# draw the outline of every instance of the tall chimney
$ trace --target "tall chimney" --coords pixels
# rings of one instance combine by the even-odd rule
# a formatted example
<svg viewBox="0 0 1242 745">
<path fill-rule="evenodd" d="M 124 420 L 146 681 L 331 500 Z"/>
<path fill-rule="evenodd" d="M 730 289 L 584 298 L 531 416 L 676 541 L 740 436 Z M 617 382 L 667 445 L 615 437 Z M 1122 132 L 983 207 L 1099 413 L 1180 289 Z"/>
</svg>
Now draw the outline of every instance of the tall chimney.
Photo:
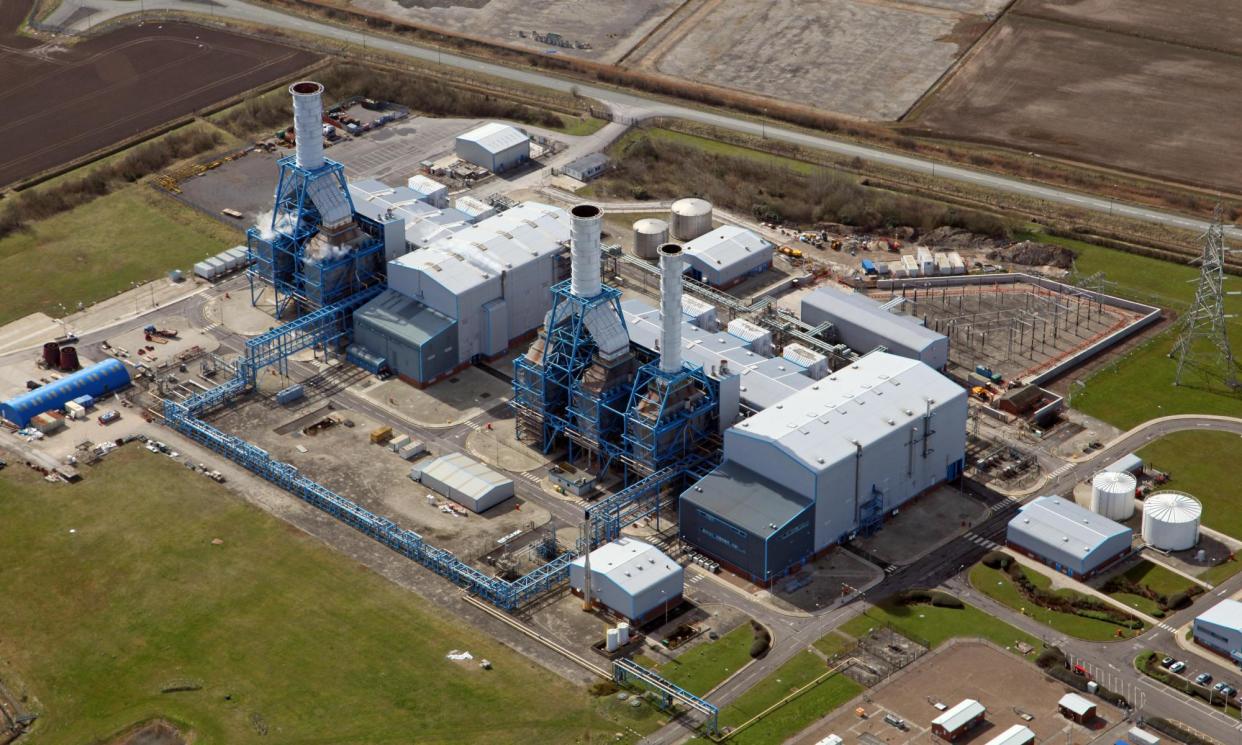
<svg viewBox="0 0 1242 745">
<path fill-rule="evenodd" d="M 294 130 L 296 145 L 296 162 L 299 167 L 313 172 L 324 165 L 322 130 L 322 108 L 321 95 L 324 89 L 322 85 L 313 81 L 301 81 L 290 85 L 289 90 L 293 98 L 294 120 Z"/>
<path fill-rule="evenodd" d="M 679 373 L 682 368 L 681 348 L 682 296 L 682 274 L 683 266 L 682 247 L 675 243 L 665 243 L 658 247 L 657 252 L 660 258 L 661 309 L 662 325 L 660 340 L 660 355 L 659 369 L 665 373 Z"/>
<path fill-rule="evenodd" d="M 601 293 L 601 254 L 600 243 L 602 216 L 600 207 L 590 204 L 580 204 L 572 208 L 571 213 L 573 219 L 571 251 L 571 291 L 574 296 L 586 299 L 593 298 Z"/>
</svg>

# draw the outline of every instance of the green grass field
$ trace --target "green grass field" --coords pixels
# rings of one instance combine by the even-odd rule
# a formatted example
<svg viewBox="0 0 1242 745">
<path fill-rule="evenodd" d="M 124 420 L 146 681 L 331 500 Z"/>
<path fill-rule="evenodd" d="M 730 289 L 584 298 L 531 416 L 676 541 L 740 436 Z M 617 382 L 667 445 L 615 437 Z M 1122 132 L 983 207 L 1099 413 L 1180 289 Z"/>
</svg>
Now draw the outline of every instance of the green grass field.
<svg viewBox="0 0 1242 745">
<path fill-rule="evenodd" d="M 1191 581 L 1163 567 L 1146 560 L 1137 563 L 1121 575 L 1133 582 L 1147 587 L 1160 594 L 1171 595 L 1188 589 L 1194 585 Z"/>
<path fill-rule="evenodd" d="M 1189 493 L 1203 503 L 1202 524 L 1242 539 L 1242 503 L 1232 481 L 1232 465 L 1239 461 L 1229 456 L 1242 448 L 1242 438 L 1236 435 L 1222 432 L 1198 431 L 1184 431 L 1165 436 L 1138 451 L 1145 462 L 1170 474 L 1169 488 Z"/>
<path fill-rule="evenodd" d="M 596 132 L 609 122 L 595 117 L 583 117 L 560 114 L 561 125 L 557 130 L 565 134 L 576 136 L 586 136 Z"/>
<path fill-rule="evenodd" d="M 740 733 L 729 738 L 729 742 L 744 745 L 778 745 L 828 713 L 861 693 L 864 688 L 848 677 L 834 674 Z M 720 712 L 720 726 L 736 727 L 760 713 L 790 694 L 829 670 L 824 661 L 810 652 L 801 652 Z"/>
<path fill-rule="evenodd" d="M 704 695 L 750 661 L 749 649 L 754 639 L 754 633 L 749 623 L 745 623 L 716 640 L 697 645 L 685 653 L 657 668 L 661 675 L 696 695 Z"/>
<path fill-rule="evenodd" d="M 831 657 L 853 647 L 853 641 L 837 631 L 833 631 L 816 641 L 813 646 L 827 657 Z"/>
<path fill-rule="evenodd" d="M 80 302 L 88 304 L 129 289 L 133 282 L 154 279 L 173 268 L 189 269 L 194 262 L 241 242 L 245 235 L 142 185 L 134 185 L 33 225 L 31 229 L 0 239 L 0 277 L 4 277 L 4 300 L 0 307 L 0 324 L 40 310 L 54 316 L 61 316 L 60 303 L 72 313 Z"/>
<path fill-rule="evenodd" d="M 569 743 L 620 731 L 653 729 L 660 719 L 649 707 L 633 710 L 611 697 L 597 700 L 450 615 L 172 461 L 131 445 L 111 455 L 76 485 L 50 485 L 19 465 L 0 472 L 0 593 L 0 654 L 41 716 L 30 745 L 97 742 L 136 722 L 162 716 L 192 731 L 199 744 L 327 742 L 372 743 L 423 742 Z M 494 663 L 493 671 L 444 658 L 454 648 Z M 186 680 L 202 685 L 201 690 L 161 694 L 161 688 Z"/>
<path fill-rule="evenodd" d="M 972 586 L 997 601 L 1064 634 L 1091 641 L 1110 641 L 1117 640 L 1116 632 L 1118 627 L 1113 623 L 1043 608 L 1025 599 L 1005 572 L 987 567 L 980 563 L 971 568 L 969 576 Z M 1035 586 L 1046 590 L 1051 587 L 1051 580 L 1043 574 L 1023 568 L 1025 573 Z M 1067 589 L 1059 589 L 1056 594 L 1071 598 L 1084 596 L 1080 593 Z"/>
<path fill-rule="evenodd" d="M 866 611 L 866 615 L 856 616 L 838 630 L 856 638 L 864 635 L 876 625 L 887 625 L 902 633 L 927 641 L 934 648 L 952 638 L 981 638 L 1015 652 L 1017 643 L 1024 643 L 1034 648 L 1036 654 L 1042 651 L 1043 645 L 1040 640 L 968 604 L 962 609 L 943 608 L 923 604 L 904 607 L 890 600 L 881 602 Z"/>
</svg>

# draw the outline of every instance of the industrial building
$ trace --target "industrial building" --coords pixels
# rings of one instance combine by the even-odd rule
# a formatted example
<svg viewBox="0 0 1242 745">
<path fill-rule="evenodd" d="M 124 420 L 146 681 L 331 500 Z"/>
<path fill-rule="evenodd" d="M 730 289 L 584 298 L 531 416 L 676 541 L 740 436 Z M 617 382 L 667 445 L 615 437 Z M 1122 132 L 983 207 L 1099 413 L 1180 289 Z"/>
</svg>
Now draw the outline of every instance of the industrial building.
<svg viewBox="0 0 1242 745">
<path fill-rule="evenodd" d="M 514 126 L 492 121 L 457 137 L 455 143 L 455 154 L 461 159 L 486 169 L 494 173 L 501 173 L 523 165 L 530 160 L 530 137 Z"/>
<path fill-rule="evenodd" d="M 1225 599 L 1199 615 L 1194 619 L 1192 627 L 1193 640 L 1198 644 L 1212 651 L 1227 657 L 1236 663 L 1242 663 L 1242 602 L 1231 599 Z"/>
<path fill-rule="evenodd" d="M 809 385 L 725 431 L 722 466 L 682 494 L 680 521 L 682 537 L 710 556 L 761 582 L 771 582 L 801 561 L 860 532 L 874 531 L 886 516 L 912 498 L 945 481 L 957 478 L 964 467 L 967 393 L 925 364 L 886 353 L 873 353 L 819 381 L 798 373 Z"/>
<path fill-rule="evenodd" d="M 679 564 L 652 545 L 636 539 L 625 537 L 606 544 L 590 552 L 589 561 L 591 601 L 600 603 L 616 614 L 636 624 L 641 624 L 681 604 L 684 585 L 684 570 Z M 581 596 L 586 590 L 587 559 L 585 555 L 575 559 L 570 566 L 570 586 L 575 593 Z"/>
<path fill-rule="evenodd" d="M 550 288 L 564 273 L 564 257 L 570 232 L 569 218 L 565 210 L 529 201 L 443 238 L 426 248 L 403 255 L 388 263 L 388 290 L 355 312 L 357 344 L 387 359 L 392 371 L 409 381 L 423 386 L 479 359 L 495 357 L 508 349 L 510 342 L 538 328 L 551 304 Z"/>
<path fill-rule="evenodd" d="M 942 739 L 953 742 L 962 738 L 972 729 L 983 722 L 986 716 L 986 709 L 979 701 L 972 699 L 964 699 L 963 701 L 945 711 L 933 720 L 931 729 L 934 734 Z"/>
<path fill-rule="evenodd" d="M 866 352 L 881 346 L 891 353 L 920 361 L 937 370 L 943 370 L 948 363 L 949 341 L 947 337 L 924 327 L 914 318 L 895 314 L 885 309 L 882 304 L 864 295 L 829 287 L 822 287 L 808 294 L 802 299 L 800 316 L 804 322 L 814 325 L 829 323 L 834 327 L 840 341 L 853 349 Z"/>
<path fill-rule="evenodd" d="M 1079 724 L 1088 724 L 1096 717 L 1096 705 L 1088 699 L 1078 694 L 1070 692 L 1065 694 L 1058 702 L 1058 711 L 1065 717 Z"/>
<path fill-rule="evenodd" d="M 409 187 L 391 187 L 377 180 L 370 179 L 347 184 L 356 212 L 380 224 L 384 242 L 384 260 L 390 261 L 416 249 L 423 248 L 470 226 L 477 219 L 456 209 L 437 206 L 427 201 L 422 193 Z"/>
<path fill-rule="evenodd" d="M 503 476 L 485 465 L 461 453 L 450 453 L 441 456 L 424 465 L 418 467 L 420 483 L 431 488 L 476 513 L 481 513 L 514 496 L 514 484 L 512 480 Z"/>
<path fill-rule="evenodd" d="M 1026 726 L 1016 724 L 1011 726 L 995 737 L 987 741 L 986 745 L 1034 745 L 1035 741 L 1035 733 Z"/>
<path fill-rule="evenodd" d="M 118 391 L 130 385 L 131 381 L 128 370 L 122 362 L 113 358 L 108 358 L 90 367 L 82 369 L 53 382 L 0 403 L 0 417 L 20 427 L 26 427 L 34 417 L 45 412 L 62 409 L 68 403 L 86 395 L 96 398 Z"/>
<path fill-rule="evenodd" d="M 449 194 L 448 186 L 420 173 L 408 178 L 407 187 L 417 195 L 424 202 L 435 208 L 444 209 L 448 208 Z"/>
<path fill-rule="evenodd" d="M 609 163 L 608 157 L 602 153 L 597 152 L 586 155 L 576 159 L 567 164 L 560 169 L 563 174 L 583 182 L 589 181 L 599 176 L 606 170 Z"/>
<path fill-rule="evenodd" d="M 1073 578 L 1087 578 L 1130 554 L 1133 534 L 1131 529 L 1082 507 L 1071 500 L 1045 495 L 1027 503 L 1007 525 L 1007 542 L 1009 546 Z"/>
<path fill-rule="evenodd" d="M 688 275 L 692 278 L 718 288 L 726 288 L 734 285 L 749 277 L 763 272 L 771 266 L 775 246 L 752 231 L 733 225 L 724 225 L 689 241 L 684 247 Z"/>
</svg>

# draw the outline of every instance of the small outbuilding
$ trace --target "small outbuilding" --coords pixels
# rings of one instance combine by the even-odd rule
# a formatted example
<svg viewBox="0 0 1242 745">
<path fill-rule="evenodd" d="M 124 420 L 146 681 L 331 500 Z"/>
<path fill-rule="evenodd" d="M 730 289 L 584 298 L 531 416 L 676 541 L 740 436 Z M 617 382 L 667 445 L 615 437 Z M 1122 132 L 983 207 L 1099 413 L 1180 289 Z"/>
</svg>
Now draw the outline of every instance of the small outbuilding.
<svg viewBox="0 0 1242 745">
<path fill-rule="evenodd" d="M 514 496 L 514 482 L 462 453 L 450 453 L 437 458 L 421 468 L 420 482 L 476 513 L 481 513 L 507 499 Z"/>
<path fill-rule="evenodd" d="M 729 287 L 770 267 L 774 253 L 774 245 L 752 231 L 733 225 L 725 225 L 689 241 L 684 247 L 687 274 L 693 278 L 719 288 Z"/>
<path fill-rule="evenodd" d="M 416 194 L 419 200 L 439 209 L 446 209 L 449 205 L 449 190 L 447 186 L 424 175 L 416 174 L 408 179 L 407 185 L 410 190 Z"/>
<path fill-rule="evenodd" d="M 621 538 L 596 549 L 590 553 L 591 598 L 618 615 L 636 624 L 642 624 L 681 603 L 684 586 L 684 570 L 678 563 L 650 544 L 631 538 Z M 586 559 L 580 555 L 570 566 L 570 583 L 572 591 L 579 596 L 585 593 Z"/>
<path fill-rule="evenodd" d="M 1218 603 L 1195 618 L 1192 627 L 1193 640 L 1198 644 L 1218 654 L 1228 657 L 1236 662 L 1242 659 L 1242 602 L 1230 599 L 1226 599 Z"/>
<path fill-rule="evenodd" d="M 490 122 L 457 137 L 455 143 L 455 154 L 461 159 L 495 173 L 501 173 L 522 165 L 530 160 L 530 137 L 514 126 L 496 122 Z"/>
<path fill-rule="evenodd" d="M 602 153 L 597 152 L 577 158 L 560 169 L 563 174 L 583 182 L 589 181 L 599 176 L 606 170 L 609 163 L 608 157 Z"/>
<path fill-rule="evenodd" d="M 952 742 L 956 741 L 964 736 L 972 729 L 984 721 L 986 717 L 986 709 L 979 701 L 972 699 L 966 699 L 942 713 L 932 721 L 932 733 L 942 739 Z"/>
<path fill-rule="evenodd" d="M 1010 547 L 1044 563 L 1069 576 L 1080 579 L 1089 577 L 1130 554 L 1133 536 L 1132 529 L 1080 506 L 1071 500 L 1045 495 L 1027 503 L 1007 525 L 1007 542 Z"/>
<path fill-rule="evenodd" d="M 1077 723 L 1085 724 L 1094 720 L 1096 716 L 1096 704 L 1077 693 L 1066 693 L 1058 702 L 1058 709 L 1063 716 Z"/>
<path fill-rule="evenodd" d="M 988 741 L 985 745 L 1033 745 L 1035 742 L 1035 733 L 1027 727 L 1016 724 L 1013 725 L 997 736 Z"/>
</svg>

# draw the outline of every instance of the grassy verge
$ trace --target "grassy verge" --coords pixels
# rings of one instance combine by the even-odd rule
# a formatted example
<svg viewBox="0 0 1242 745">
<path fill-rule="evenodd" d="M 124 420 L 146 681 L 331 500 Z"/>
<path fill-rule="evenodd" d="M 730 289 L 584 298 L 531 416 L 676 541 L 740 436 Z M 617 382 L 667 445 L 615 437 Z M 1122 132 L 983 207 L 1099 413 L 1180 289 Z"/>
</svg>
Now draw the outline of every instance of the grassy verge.
<svg viewBox="0 0 1242 745">
<path fill-rule="evenodd" d="M 1199 698 L 1235 718 L 1239 717 L 1240 713 L 1236 705 L 1226 703 L 1222 706 L 1223 698 L 1206 688 L 1193 683 L 1191 669 L 1186 669 L 1187 676 L 1180 676 L 1166 670 L 1159 665 L 1160 654 L 1154 651 L 1145 651 L 1136 657 L 1134 664 L 1136 669 L 1149 677 L 1190 696 Z"/>
<path fill-rule="evenodd" d="M 1144 447 L 1138 454 L 1149 464 L 1169 473 L 1171 477 L 1169 487 L 1192 494 L 1203 503 L 1203 524 L 1242 540 L 1242 510 L 1238 509 L 1237 489 L 1233 481 L 1233 467 L 1242 455 L 1242 438 L 1231 433 L 1203 431 L 1186 431 L 1169 434 Z"/>
<path fill-rule="evenodd" d="M 0 306 L 0 324 L 37 311 L 60 317 L 60 304 L 72 313 L 79 302 L 89 304 L 127 290 L 133 282 L 150 280 L 175 267 L 188 268 L 193 263 L 239 242 L 244 235 L 144 186 L 136 184 L 32 225 L 29 229 L 0 239 L 0 277 L 4 277 L 4 299 Z"/>
<path fill-rule="evenodd" d="M 749 651 L 754 635 L 751 624 L 745 623 L 714 641 L 699 644 L 676 658 L 656 667 L 650 659 L 637 659 L 639 663 L 657 669 L 661 675 L 696 695 L 704 695 L 750 661 Z"/>
<path fill-rule="evenodd" d="M 1199 585 L 1161 566 L 1145 560 L 1139 562 L 1123 573 L 1113 577 L 1103 586 L 1110 596 L 1143 613 L 1162 618 L 1166 611 L 1160 604 L 1179 594 L 1195 592 L 1201 590 Z M 1159 601 L 1147 596 L 1153 593 L 1158 596 L 1163 596 Z"/>
<path fill-rule="evenodd" d="M 575 136 L 586 136 L 595 133 L 609 122 L 595 117 L 585 116 L 579 117 L 560 114 L 561 125 L 555 129 L 565 134 Z"/>
<path fill-rule="evenodd" d="M 854 643 L 853 641 L 837 631 L 833 631 L 816 641 L 813 646 L 826 656 L 830 658 L 852 647 Z"/>
<path fill-rule="evenodd" d="M 843 675 L 834 674 L 738 734 L 729 738 L 728 742 L 744 745 L 778 745 L 804 728 L 862 692 L 862 686 Z M 822 659 L 810 652 L 801 652 L 720 712 L 721 727 L 736 727 L 764 711 L 782 699 L 829 671 Z"/>
<path fill-rule="evenodd" d="M 1131 636 L 1127 629 L 1125 637 L 1117 637 L 1118 627 L 1115 623 L 1049 609 L 1038 606 L 1024 597 L 1006 572 L 988 567 L 977 563 L 969 573 L 970 583 L 977 589 L 997 601 L 1064 634 L 1091 641 L 1110 641 Z M 1043 590 L 1050 590 L 1051 580 L 1042 573 L 1021 569 L 1035 586 Z M 1055 590 L 1056 595 L 1073 600 L 1089 597 L 1070 589 Z"/>
<path fill-rule="evenodd" d="M 358 743 L 495 741 L 567 743 L 620 730 L 649 729 L 659 722 L 651 712 L 624 712 L 613 698 L 597 700 L 495 641 L 297 530 L 167 459 L 130 445 L 113 454 L 76 486 L 48 485 L 29 470 L 12 466 L 0 475 L 0 566 L 0 593 L 22 601 L 0 603 L 0 653 L 40 712 L 37 740 L 48 743 L 96 742 L 135 722 L 161 716 L 184 725 L 199 744 L 257 742 L 262 730 L 272 742 L 332 741 Z M 492 671 L 444 658 L 454 648 L 493 661 Z M 201 688 L 172 694 L 160 690 L 186 681 Z"/>
<path fill-rule="evenodd" d="M 861 616 L 855 617 L 838 630 L 854 637 L 861 637 L 877 625 L 887 625 L 901 633 L 925 640 L 934 648 L 953 638 L 981 638 L 1015 652 L 1018 642 L 1034 647 L 1036 655 L 1043 651 L 1043 643 L 1038 639 L 970 605 L 961 609 L 943 608 L 923 604 L 908 606 L 899 605 L 890 600 L 878 603 Z"/>
</svg>

